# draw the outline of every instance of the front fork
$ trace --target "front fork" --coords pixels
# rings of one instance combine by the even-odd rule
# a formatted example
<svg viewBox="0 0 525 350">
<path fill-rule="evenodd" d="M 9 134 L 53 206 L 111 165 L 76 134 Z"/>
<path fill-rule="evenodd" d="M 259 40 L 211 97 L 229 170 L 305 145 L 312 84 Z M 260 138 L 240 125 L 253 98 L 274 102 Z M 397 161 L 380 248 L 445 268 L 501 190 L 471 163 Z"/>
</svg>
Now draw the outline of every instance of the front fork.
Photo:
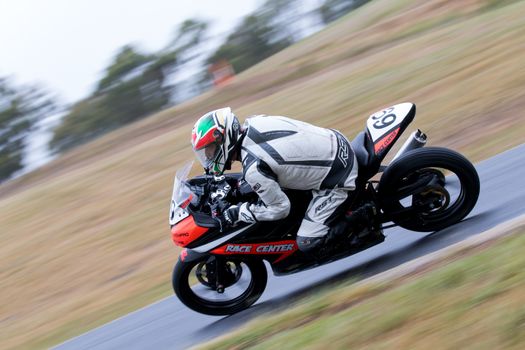
<svg viewBox="0 0 525 350">
<path fill-rule="evenodd" d="M 208 260 L 203 264 L 206 268 L 205 279 L 207 280 L 203 283 L 199 278 L 200 282 L 210 288 L 215 290 L 219 293 L 224 293 L 225 289 L 238 281 L 242 272 L 242 268 L 240 263 L 230 261 L 221 256 L 215 255 L 211 256 L 207 253 L 199 253 L 193 250 L 185 248 L 181 253 L 179 257 L 180 261 L 184 263 L 203 258 L 203 256 L 209 256 Z M 201 279 L 205 276 L 201 275 Z"/>
<path fill-rule="evenodd" d="M 215 290 L 220 294 L 224 293 L 225 289 L 226 262 L 220 257 L 215 257 Z"/>
<path fill-rule="evenodd" d="M 220 294 L 224 293 L 225 289 L 230 286 L 236 283 L 242 273 L 242 269 L 240 264 L 233 262 L 227 260 L 220 256 L 212 256 L 212 261 L 206 263 L 207 269 L 210 272 L 211 278 L 208 279 L 211 288 L 216 290 Z"/>
</svg>

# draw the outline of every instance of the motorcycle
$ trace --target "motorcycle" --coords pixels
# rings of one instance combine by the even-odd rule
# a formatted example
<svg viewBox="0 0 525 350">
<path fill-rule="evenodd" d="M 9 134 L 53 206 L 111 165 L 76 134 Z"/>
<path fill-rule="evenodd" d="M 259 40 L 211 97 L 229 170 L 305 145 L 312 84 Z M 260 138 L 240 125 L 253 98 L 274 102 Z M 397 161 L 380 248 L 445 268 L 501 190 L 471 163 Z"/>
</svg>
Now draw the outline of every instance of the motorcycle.
<svg viewBox="0 0 525 350">
<path fill-rule="evenodd" d="M 335 243 L 328 255 L 314 257 L 301 252 L 296 245 L 296 234 L 311 197 L 311 191 L 284 190 L 291 202 L 291 213 L 282 220 L 238 225 L 222 232 L 218 222 L 213 216 L 220 208 L 240 202 L 257 200 L 257 196 L 239 173 L 229 173 L 222 176 L 203 175 L 188 179 L 191 163 L 176 173 L 170 211 L 170 220 L 172 239 L 176 246 L 184 247 L 174 268 L 172 281 L 175 294 L 189 308 L 208 315 L 229 315 L 250 307 L 263 294 L 267 281 L 267 270 L 263 261 L 267 260 L 275 276 L 290 274 L 343 258 L 367 249 L 384 241 L 384 235 L 370 233 L 394 226 L 420 232 L 438 231 L 459 222 L 467 216 L 476 204 L 480 189 L 479 177 L 473 165 L 462 155 L 449 149 L 437 147 L 425 147 L 426 135 L 419 130 L 413 132 L 388 165 L 381 165 L 386 155 L 415 117 L 417 107 L 410 102 L 392 106 L 373 114 L 368 118 L 365 130 L 359 133 L 351 143 L 358 162 L 358 174 L 353 202 L 347 210 L 353 210 L 366 204 L 374 206 L 375 214 L 368 224 L 350 229 L 345 240 Z"/>
</svg>

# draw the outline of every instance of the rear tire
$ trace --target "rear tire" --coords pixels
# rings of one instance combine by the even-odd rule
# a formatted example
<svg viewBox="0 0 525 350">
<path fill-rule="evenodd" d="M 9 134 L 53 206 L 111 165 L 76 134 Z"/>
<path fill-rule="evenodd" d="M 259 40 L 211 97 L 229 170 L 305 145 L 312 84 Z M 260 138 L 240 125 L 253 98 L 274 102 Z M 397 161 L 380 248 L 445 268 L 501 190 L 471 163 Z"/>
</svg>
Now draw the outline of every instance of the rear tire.
<svg viewBox="0 0 525 350">
<path fill-rule="evenodd" d="M 478 174 L 472 163 L 459 153 L 445 148 L 429 147 L 414 150 L 401 157 L 388 167 L 381 178 L 378 188 L 382 208 L 385 214 L 391 217 L 394 223 L 409 230 L 427 232 L 441 230 L 460 221 L 468 215 L 476 204 L 479 195 L 480 185 Z M 404 186 L 410 183 L 408 179 L 419 172 L 425 172 L 431 174 L 436 172 L 435 168 L 446 170 L 456 176 L 460 184 L 460 189 L 456 200 L 447 204 L 440 210 L 416 213 L 410 217 L 395 214 L 404 209 L 396 193 Z M 442 178 L 444 183 L 445 195 L 448 194 L 446 179 Z M 424 196 L 424 194 L 416 194 L 416 196 Z"/>
<path fill-rule="evenodd" d="M 249 270 L 250 279 L 245 291 L 229 300 L 213 300 L 202 297 L 194 291 L 196 285 L 201 288 L 207 288 L 210 295 L 219 297 L 223 297 L 226 293 L 219 293 L 214 290 L 209 283 L 203 283 L 198 281 L 202 278 L 198 277 L 195 281 L 190 281 L 191 275 L 195 267 L 202 263 L 216 258 L 212 256 L 206 256 L 198 260 L 187 262 L 178 261 L 174 268 L 172 281 L 174 292 L 182 302 L 184 304 L 191 309 L 200 313 L 211 315 L 230 315 L 241 311 L 249 307 L 256 302 L 264 291 L 267 281 L 267 272 L 264 263 L 260 260 L 247 260 L 224 258 L 227 262 L 233 263 L 234 267 L 244 265 L 241 274 Z M 226 291 L 237 283 L 235 280 L 232 284 L 225 287 Z"/>
</svg>

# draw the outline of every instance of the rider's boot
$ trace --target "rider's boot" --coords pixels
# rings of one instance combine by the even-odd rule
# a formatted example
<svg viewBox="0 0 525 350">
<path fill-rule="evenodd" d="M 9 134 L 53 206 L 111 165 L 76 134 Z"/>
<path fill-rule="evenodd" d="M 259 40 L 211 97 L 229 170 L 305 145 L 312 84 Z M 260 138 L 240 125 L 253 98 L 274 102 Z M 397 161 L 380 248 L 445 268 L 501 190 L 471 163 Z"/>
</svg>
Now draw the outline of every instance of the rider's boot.
<svg viewBox="0 0 525 350">
<path fill-rule="evenodd" d="M 375 223 L 376 209 L 374 205 L 368 203 L 346 214 L 344 218 L 331 226 L 326 236 L 316 237 L 307 237 L 297 236 L 297 242 L 300 250 L 309 255 L 317 260 L 323 260 L 331 255 L 336 251 L 341 249 L 341 244 L 346 245 L 360 244 L 364 237 L 371 238 L 384 238 L 382 231 Z"/>
<path fill-rule="evenodd" d="M 374 219 L 377 214 L 376 208 L 372 203 L 367 203 L 362 206 L 352 211 L 348 211 L 345 215 L 346 222 L 352 227 L 368 226 L 373 223 Z"/>
<path fill-rule="evenodd" d="M 326 244 L 327 242 L 327 236 L 317 237 L 309 237 L 297 236 L 297 242 L 298 246 L 301 251 L 312 259 L 321 262 L 329 256 L 331 252 L 330 246 Z"/>
<path fill-rule="evenodd" d="M 345 221 L 352 230 L 351 243 L 358 243 L 363 237 L 374 238 L 385 238 L 376 220 L 377 214 L 377 209 L 372 203 L 367 203 L 362 206 L 352 211 L 347 212 L 345 215 Z"/>
</svg>

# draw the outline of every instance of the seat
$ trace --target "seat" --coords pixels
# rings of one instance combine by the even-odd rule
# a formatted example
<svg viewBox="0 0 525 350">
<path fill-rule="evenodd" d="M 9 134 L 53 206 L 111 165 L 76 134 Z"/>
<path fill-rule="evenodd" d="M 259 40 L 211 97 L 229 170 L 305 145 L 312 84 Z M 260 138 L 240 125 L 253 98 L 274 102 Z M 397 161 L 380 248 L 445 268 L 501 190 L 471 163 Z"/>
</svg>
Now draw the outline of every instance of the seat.
<svg viewBox="0 0 525 350">
<path fill-rule="evenodd" d="M 358 169 L 358 178 L 363 181 L 366 181 L 377 172 L 378 166 L 374 151 L 372 142 L 368 136 L 365 131 L 361 131 L 351 142 L 351 146 L 356 156 L 359 168 Z"/>
<path fill-rule="evenodd" d="M 366 135 L 364 131 L 358 134 L 351 142 L 352 148 L 356 156 L 358 162 L 359 168 L 364 168 L 368 167 L 370 157 L 366 145 Z"/>
</svg>

